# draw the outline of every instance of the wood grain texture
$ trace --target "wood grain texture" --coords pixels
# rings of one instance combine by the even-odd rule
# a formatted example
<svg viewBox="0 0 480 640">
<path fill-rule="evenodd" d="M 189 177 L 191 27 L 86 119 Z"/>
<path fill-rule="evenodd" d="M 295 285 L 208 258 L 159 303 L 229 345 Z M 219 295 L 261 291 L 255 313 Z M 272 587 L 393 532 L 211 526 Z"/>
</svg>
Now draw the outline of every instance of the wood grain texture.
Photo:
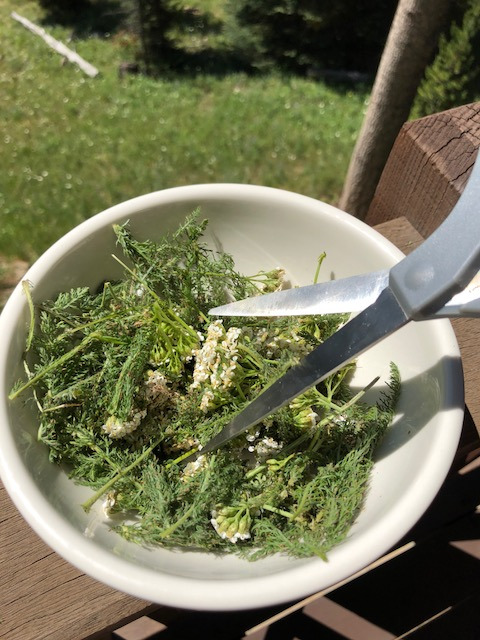
<svg viewBox="0 0 480 640">
<path fill-rule="evenodd" d="M 457 108 L 405 124 L 400 133 L 393 148 L 366 218 L 367 224 L 374 225 L 398 218 L 406 218 L 423 238 L 430 235 L 449 214 L 459 197 L 468 179 L 480 145 L 480 102 Z M 461 352 L 464 368 L 466 402 L 480 433 L 480 398 L 477 375 L 480 365 L 480 321 L 476 319 L 456 319 L 452 321 Z M 472 215 L 480 215 L 480 206 L 478 211 L 472 211 Z M 455 238 L 452 238 L 452 251 L 455 245 Z"/>
<path fill-rule="evenodd" d="M 427 237 L 447 216 L 456 202 L 467 180 L 480 144 L 480 103 L 475 103 L 406 123 L 400 132 L 390 155 L 366 217 L 366 222 L 372 226 L 399 217 L 405 217 L 423 237 Z"/>
<path fill-rule="evenodd" d="M 407 217 L 401 217 L 394 220 L 376 225 L 374 228 L 393 244 L 395 244 L 403 253 L 408 254 L 418 247 L 423 242 L 423 238 L 406 218 Z"/>
<path fill-rule="evenodd" d="M 133 598 L 106 586 L 88 577 L 70 565 L 40 540 L 15 508 L 4 488 L 0 485 L 0 639 L 5 640 L 78 640 L 86 638 L 109 626 L 115 626 L 152 609 L 149 603 Z"/>
<path fill-rule="evenodd" d="M 452 324 L 461 353 L 464 372 L 465 396 L 466 403 L 472 416 L 478 432 L 480 435 L 480 396 L 479 392 L 480 348 L 480 319 L 470 318 L 452 319 Z M 375 229 L 399 247 L 404 253 L 408 254 L 424 240 L 420 234 L 404 216 L 392 221 L 376 225 Z"/>
</svg>

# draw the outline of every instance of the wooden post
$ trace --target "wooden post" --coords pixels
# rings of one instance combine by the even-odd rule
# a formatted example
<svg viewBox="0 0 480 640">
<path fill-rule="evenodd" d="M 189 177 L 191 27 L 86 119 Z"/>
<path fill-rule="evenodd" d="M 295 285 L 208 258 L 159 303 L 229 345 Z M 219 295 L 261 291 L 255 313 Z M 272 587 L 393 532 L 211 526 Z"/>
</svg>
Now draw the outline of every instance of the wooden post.
<svg viewBox="0 0 480 640">
<path fill-rule="evenodd" d="M 428 116 L 405 124 L 398 135 L 382 174 L 366 217 L 366 222 L 372 226 L 404 215 L 423 237 L 427 237 L 442 222 L 452 209 L 464 187 L 480 146 L 480 102 Z"/>
<path fill-rule="evenodd" d="M 480 147 L 480 103 L 474 103 L 406 123 L 400 131 L 387 162 L 366 217 L 366 223 L 374 225 L 405 216 L 413 227 L 425 238 L 448 216 L 463 190 Z M 462 355 L 465 378 L 465 391 L 466 403 L 480 433 L 480 393 L 475 381 L 480 365 L 480 319 L 468 319 L 464 318 L 452 321 Z M 478 209 L 471 214 L 480 216 L 480 199 Z M 455 238 L 452 238 L 452 251 L 455 251 Z"/>
</svg>

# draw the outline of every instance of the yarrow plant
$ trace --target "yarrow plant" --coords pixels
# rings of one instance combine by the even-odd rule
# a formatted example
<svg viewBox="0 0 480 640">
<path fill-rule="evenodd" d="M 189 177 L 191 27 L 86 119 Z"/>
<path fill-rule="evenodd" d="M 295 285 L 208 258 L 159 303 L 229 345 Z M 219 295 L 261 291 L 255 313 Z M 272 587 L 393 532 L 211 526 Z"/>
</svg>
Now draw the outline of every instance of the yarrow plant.
<svg viewBox="0 0 480 640">
<path fill-rule="evenodd" d="M 393 364 L 389 386 L 375 406 L 364 405 L 361 392 L 352 397 L 347 383 L 352 366 L 348 365 L 218 451 L 187 460 L 192 450 L 197 451 L 263 389 L 345 322 L 344 316 L 212 319 L 207 310 L 233 299 L 262 294 L 284 287 L 284 272 L 280 268 L 246 277 L 237 272 L 231 256 L 210 251 L 201 241 L 207 222 L 200 222 L 196 211 L 176 232 L 158 242 L 134 239 L 127 224 L 114 227 L 120 253 L 114 258 L 123 265 L 124 278 L 117 282 L 105 282 L 95 291 L 78 287 L 34 306 L 28 285 L 24 286 L 32 316 L 25 357 L 26 380 L 19 381 L 9 395 L 12 402 L 30 391 L 39 409 L 38 438 L 48 447 L 51 462 L 63 464 L 74 481 L 91 487 L 92 495 L 83 505 L 87 512 L 96 502 L 103 503 L 104 512 L 120 535 L 142 544 L 233 552 L 255 559 L 279 551 L 296 556 L 324 555 L 345 536 L 363 504 L 376 445 L 391 422 L 400 388 L 399 373 Z M 135 521 L 120 516 L 136 512 Z"/>
</svg>

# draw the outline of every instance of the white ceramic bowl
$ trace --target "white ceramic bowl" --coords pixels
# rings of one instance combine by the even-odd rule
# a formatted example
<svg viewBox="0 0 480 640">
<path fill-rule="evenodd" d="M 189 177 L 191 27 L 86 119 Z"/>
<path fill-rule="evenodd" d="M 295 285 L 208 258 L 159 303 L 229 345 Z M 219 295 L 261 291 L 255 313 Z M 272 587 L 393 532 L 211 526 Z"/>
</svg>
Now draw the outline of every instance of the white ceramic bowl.
<svg viewBox="0 0 480 640">
<path fill-rule="evenodd" d="M 85 514 L 80 505 L 90 492 L 69 480 L 62 469 L 48 462 L 46 448 L 36 441 L 37 420 L 33 404 L 6 400 L 13 381 L 22 375 L 22 358 L 28 314 L 21 288 L 17 286 L 0 318 L 0 475 L 12 499 L 29 524 L 55 551 L 81 570 L 115 588 L 150 601 L 178 607 L 211 610 L 232 610 L 258 607 L 299 599 L 333 584 L 364 567 L 394 545 L 426 510 L 445 478 L 457 446 L 463 418 L 463 383 L 458 347 L 448 320 L 411 324 L 361 356 L 353 385 L 366 383 L 377 374 L 387 375 L 390 360 L 398 363 L 403 379 L 403 390 L 395 421 L 379 447 L 366 503 L 347 539 L 330 552 L 328 563 L 316 558 L 299 560 L 277 556 L 251 563 L 235 557 L 158 549 L 148 550 L 119 538 L 98 513 Z M 110 225 L 128 220 L 136 237 L 155 239 L 172 229 L 197 206 L 209 220 L 208 237 L 211 244 L 233 254 L 238 267 L 247 273 L 282 265 L 296 284 L 310 284 L 320 251 L 328 252 L 321 271 L 325 280 L 392 266 L 403 255 L 379 234 L 352 217 L 328 205 L 300 195 L 264 187 L 216 184 L 181 187 L 142 196 L 118 205 L 86 221 L 53 245 L 31 268 L 26 277 L 34 286 L 34 299 L 39 302 L 73 286 L 89 285 L 95 287 L 103 280 L 120 276 L 116 263 L 110 257 L 116 243 Z"/>
</svg>

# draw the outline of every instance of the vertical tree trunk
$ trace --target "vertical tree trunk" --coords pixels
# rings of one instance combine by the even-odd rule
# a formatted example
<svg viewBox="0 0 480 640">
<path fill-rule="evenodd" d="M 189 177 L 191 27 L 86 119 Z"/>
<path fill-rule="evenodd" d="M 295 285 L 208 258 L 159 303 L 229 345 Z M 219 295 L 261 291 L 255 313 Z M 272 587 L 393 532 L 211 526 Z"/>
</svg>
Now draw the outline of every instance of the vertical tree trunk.
<svg viewBox="0 0 480 640">
<path fill-rule="evenodd" d="M 417 89 L 437 42 L 439 33 L 445 21 L 451 0 L 399 0 L 398 5 L 376 76 L 367 112 L 352 155 L 339 207 L 361 218 L 365 216 L 384 166 L 399 130 L 408 117 Z"/>
</svg>

